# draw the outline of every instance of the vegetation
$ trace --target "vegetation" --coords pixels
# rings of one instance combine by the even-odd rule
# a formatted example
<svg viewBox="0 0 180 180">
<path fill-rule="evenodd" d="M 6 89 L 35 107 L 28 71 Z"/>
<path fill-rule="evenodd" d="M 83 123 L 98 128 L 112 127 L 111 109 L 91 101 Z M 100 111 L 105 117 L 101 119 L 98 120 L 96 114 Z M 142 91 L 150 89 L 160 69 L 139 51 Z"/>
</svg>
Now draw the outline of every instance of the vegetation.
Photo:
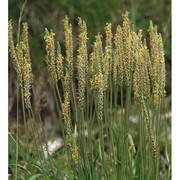
<svg viewBox="0 0 180 180">
<path fill-rule="evenodd" d="M 36 83 L 33 71 L 31 56 L 31 47 L 29 43 L 28 22 L 21 23 L 22 15 L 26 1 L 22 7 L 17 28 L 17 40 L 14 44 L 13 25 L 12 19 L 9 23 L 9 53 L 11 61 L 17 75 L 16 98 L 16 124 L 14 130 L 11 125 L 9 132 L 9 163 L 10 179 L 106 179 L 171 179 L 171 143 L 169 139 L 170 121 L 166 114 L 169 109 L 165 103 L 166 70 L 163 38 L 151 20 L 147 32 L 149 38 L 144 38 L 143 31 L 136 28 L 129 19 L 129 14 L 126 10 L 122 16 L 122 24 L 113 29 L 113 24 L 106 23 L 103 34 L 97 33 L 94 38 L 89 37 L 86 23 L 82 18 L 78 18 L 76 32 L 66 15 L 62 21 L 63 42 L 56 42 L 57 34 L 48 28 L 44 29 L 44 42 L 45 62 L 48 74 L 47 82 L 41 79 Z M 44 83 L 48 84 L 52 92 L 55 105 L 54 113 L 49 115 L 56 124 L 56 129 L 48 130 L 48 122 L 43 113 L 49 105 L 45 97 Z M 63 139 L 58 151 L 52 153 L 49 147 L 49 139 L 53 139 L 57 135 Z M 132 117 L 136 120 L 131 121 Z"/>
</svg>

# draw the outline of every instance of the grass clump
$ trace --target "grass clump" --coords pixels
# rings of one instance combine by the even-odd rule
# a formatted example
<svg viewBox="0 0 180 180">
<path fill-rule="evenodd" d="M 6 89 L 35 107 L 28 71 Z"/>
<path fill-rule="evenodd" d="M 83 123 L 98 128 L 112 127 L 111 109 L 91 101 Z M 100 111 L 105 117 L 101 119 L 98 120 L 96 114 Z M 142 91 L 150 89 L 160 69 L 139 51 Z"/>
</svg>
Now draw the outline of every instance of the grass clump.
<svg viewBox="0 0 180 180">
<path fill-rule="evenodd" d="M 64 143 L 56 153 L 52 155 L 48 150 L 48 132 L 45 128 L 45 121 L 43 121 L 40 114 L 34 114 L 36 108 L 31 104 L 37 100 L 31 98 L 37 94 L 33 85 L 34 78 L 32 74 L 31 61 L 28 40 L 28 28 L 27 23 L 22 23 L 22 41 L 17 42 L 17 46 L 14 46 L 12 25 L 12 21 L 9 21 L 9 50 L 13 65 L 17 73 L 18 83 L 16 88 L 21 90 L 21 105 L 17 96 L 18 107 L 22 107 L 24 122 L 24 126 L 30 121 L 32 134 L 37 132 L 37 136 L 33 136 L 34 144 L 30 142 L 26 133 L 26 145 L 29 150 L 27 153 L 33 152 L 25 156 L 23 149 L 18 150 L 19 145 L 19 136 L 17 133 L 15 138 L 16 146 L 16 161 L 12 161 L 15 167 L 11 166 L 15 179 L 20 178 L 23 173 L 24 178 L 34 179 L 40 177 L 47 179 L 148 179 L 159 179 L 167 177 L 170 178 L 170 163 L 166 169 L 161 159 L 161 140 L 159 136 L 159 130 L 160 124 L 163 125 L 161 114 L 164 112 L 165 82 L 166 77 L 163 44 L 161 35 L 157 32 L 157 28 L 150 21 L 149 34 L 149 43 L 142 37 L 142 30 L 136 32 L 130 23 L 129 19 L 128 12 L 124 12 L 122 26 L 118 25 L 114 34 L 112 31 L 111 23 L 107 23 L 105 27 L 105 38 L 99 33 L 95 37 L 91 52 L 88 51 L 88 35 L 85 21 L 80 18 L 78 20 L 77 57 L 74 53 L 73 47 L 74 43 L 72 26 L 67 16 L 62 22 L 64 29 L 64 34 L 65 54 L 62 53 L 60 43 L 55 41 L 55 33 L 46 29 L 44 37 L 46 54 L 45 59 L 46 64 L 52 86 L 57 112 L 57 116 L 60 123 L 60 130 Z M 133 112 L 137 117 L 136 122 L 133 127 L 129 119 Z M 43 155 L 44 149 L 49 153 L 48 158 Z M 17 108 L 17 130 L 18 128 L 19 113 Z M 21 166 L 31 170 L 22 172 Z M 37 128 L 37 124 L 41 126 L 42 132 Z M 37 160 L 33 159 L 34 152 L 36 154 Z"/>
</svg>

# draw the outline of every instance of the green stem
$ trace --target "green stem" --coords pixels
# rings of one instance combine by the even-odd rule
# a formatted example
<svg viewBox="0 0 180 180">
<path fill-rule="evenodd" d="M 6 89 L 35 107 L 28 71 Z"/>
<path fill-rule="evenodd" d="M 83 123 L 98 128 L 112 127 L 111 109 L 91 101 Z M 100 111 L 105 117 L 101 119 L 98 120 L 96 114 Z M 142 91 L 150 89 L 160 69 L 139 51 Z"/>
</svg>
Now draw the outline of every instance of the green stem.
<svg viewBox="0 0 180 180">
<path fill-rule="evenodd" d="M 19 43 L 20 37 L 20 28 L 22 17 L 23 12 L 25 8 L 27 1 L 28 0 L 25 0 L 21 8 L 20 15 L 19 16 L 18 25 L 17 38 L 17 43 Z"/>
<path fill-rule="evenodd" d="M 145 140 L 146 134 L 144 130 L 144 123 L 142 117 L 141 113 L 140 115 L 139 113 L 139 145 L 140 153 L 142 168 L 140 171 L 140 179 L 145 179 L 146 162 L 146 145 Z M 140 112 L 140 109 L 138 105 L 138 112 Z"/>
<path fill-rule="evenodd" d="M 143 110 L 146 122 L 146 124 L 149 135 L 151 147 L 152 147 L 153 155 L 154 165 L 153 163 L 154 167 L 154 174 L 156 177 L 156 173 L 157 161 L 158 157 L 157 146 L 153 131 L 152 126 L 148 113 L 144 99 L 142 99 L 142 110 Z"/>
<path fill-rule="evenodd" d="M 16 156 L 15 165 L 15 180 L 18 179 L 18 156 L 19 148 L 18 141 L 19 135 L 18 126 L 19 112 L 19 107 L 18 109 L 19 103 L 19 84 L 17 79 L 17 110 L 16 125 L 16 154 L 15 158 Z"/>
<path fill-rule="evenodd" d="M 122 84 L 120 89 L 121 103 L 121 116 L 120 125 L 121 129 L 120 134 L 119 136 L 122 137 L 123 140 L 125 136 L 124 133 L 124 112 L 122 111 L 124 111 L 123 107 L 124 109 L 123 96 L 123 88 Z M 124 157 L 125 159 L 124 154 L 125 150 L 122 141 L 121 144 L 121 148 L 122 146 L 121 151 L 121 166 L 120 164 L 121 171 L 120 175 L 121 179 L 123 179 L 124 173 L 125 161 Z"/>
<path fill-rule="evenodd" d="M 93 144 L 92 146 L 93 140 L 92 136 L 93 126 L 93 121 L 94 123 L 93 116 L 93 112 L 94 114 L 93 109 L 93 100 L 95 99 L 91 98 L 89 102 L 90 107 L 88 107 L 89 109 L 89 128 L 88 126 L 89 134 L 88 132 L 89 141 L 88 142 L 90 151 L 93 156 Z M 89 96 L 94 96 L 91 94 L 89 94 Z"/>
<path fill-rule="evenodd" d="M 21 86 L 21 99 L 22 107 L 23 121 L 25 128 L 25 139 L 27 148 L 29 148 L 29 144 L 28 135 L 27 123 L 25 111 L 25 106 L 24 101 L 23 90 Z M 26 156 L 28 156 L 26 158 L 28 159 L 29 154 L 27 152 Z"/>
<path fill-rule="evenodd" d="M 57 95 L 59 102 L 60 107 L 62 110 L 62 106 L 61 108 L 62 104 L 62 100 L 61 97 L 58 86 L 56 83 L 55 87 L 57 94 Z"/>
<path fill-rule="evenodd" d="M 160 133 L 159 135 L 160 131 L 159 130 L 161 119 L 160 112 L 161 114 L 160 108 L 161 107 L 159 107 L 156 113 L 155 112 L 156 116 L 156 119 L 155 117 L 156 123 L 155 121 L 156 127 L 155 128 L 156 134 L 154 135 L 156 135 L 155 139 L 156 141 L 157 155 L 157 161 L 155 169 L 156 175 L 156 179 L 160 178 L 159 177 L 159 173 L 158 175 L 159 171 L 158 169 L 159 167 L 159 148 L 158 147 L 159 139 Z"/>
<path fill-rule="evenodd" d="M 132 86 L 130 85 L 133 83 L 129 83 L 131 84 L 127 87 L 126 103 L 125 111 L 124 126 L 124 132 L 123 139 L 125 139 L 125 138 L 128 133 L 129 121 L 130 111 L 131 95 L 131 90 Z M 127 152 L 128 150 L 128 146 L 126 143 L 124 146 L 124 153 L 125 163 L 126 169 L 125 174 L 126 172 L 128 176 L 129 175 L 128 166 L 129 168 L 128 163 L 128 156 Z"/>
<path fill-rule="evenodd" d="M 56 105 L 57 110 L 59 117 L 60 121 L 60 125 L 63 137 L 64 140 L 65 138 L 65 134 L 64 130 L 65 132 L 62 119 L 62 115 L 61 111 L 62 107 L 62 101 L 58 86 L 56 83 L 55 88 L 53 85 L 53 89 Z M 57 95 L 56 93 L 57 91 Z M 58 102 L 59 100 L 59 104 Z"/>
<path fill-rule="evenodd" d="M 71 83 L 72 94 L 73 98 L 73 102 L 75 111 L 75 115 L 76 119 L 75 121 L 77 124 L 78 126 L 79 112 L 78 103 L 76 95 L 75 86 L 75 84 L 73 80 Z"/>
</svg>

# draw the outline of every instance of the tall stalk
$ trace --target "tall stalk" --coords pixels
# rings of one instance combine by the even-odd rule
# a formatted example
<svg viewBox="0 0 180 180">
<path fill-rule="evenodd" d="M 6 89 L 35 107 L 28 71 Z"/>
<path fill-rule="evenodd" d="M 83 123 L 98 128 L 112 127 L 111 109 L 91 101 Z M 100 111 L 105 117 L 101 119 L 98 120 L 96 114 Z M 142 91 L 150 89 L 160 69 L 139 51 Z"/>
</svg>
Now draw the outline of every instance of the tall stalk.
<svg viewBox="0 0 180 180">
<path fill-rule="evenodd" d="M 20 15 L 19 16 L 18 25 L 17 38 L 17 43 L 19 43 L 20 33 L 21 25 L 22 17 L 27 1 L 28 0 L 25 0 L 21 8 Z"/>
<path fill-rule="evenodd" d="M 19 129 L 18 131 L 19 127 L 18 129 L 19 125 L 19 84 L 17 79 L 17 88 L 16 86 L 17 90 L 17 107 L 16 111 L 17 115 L 16 120 L 16 154 L 15 158 L 16 156 L 15 163 L 15 179 L 18 179 L 18 162 L 19 148 L 19 142 L 18 144 L 19 138 Z M 18 77 L 17 78 L 18 80 Z"/>
</svg>

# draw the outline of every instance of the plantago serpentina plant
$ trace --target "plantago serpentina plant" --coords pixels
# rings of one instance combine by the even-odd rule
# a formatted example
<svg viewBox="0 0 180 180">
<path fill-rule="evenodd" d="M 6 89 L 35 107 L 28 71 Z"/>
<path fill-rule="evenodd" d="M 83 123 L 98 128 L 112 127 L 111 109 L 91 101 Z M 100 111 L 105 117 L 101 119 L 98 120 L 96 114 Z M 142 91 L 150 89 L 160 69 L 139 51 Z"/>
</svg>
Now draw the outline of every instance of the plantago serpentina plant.
<svg viewBox="0 0 180 180">
<path fill-rule="evenodd" d="M 16 141 L 15 139 L 16 147 L 16 152 L 15 173 L 15 179 L 17 179 L 18 175 L 18 166 L 19 146 L 19 141 L 20 143 L 19 136 L 19 132 L 18 128 L 19 124 L 19 104 L 20 106 L 19 99 L 19 94 L 21 94 L 21 102 L 23 118 L 25 129 L 25 136 L 26 134 L 25 141 L 26 146 L 28 149 L 29 145 L 27 131 L 27 117 L 30 119 L 31 129 L 34 133 L 35 132 L 34 125 L 32 120 L 34 120 L 34 116 L 31 105 L 31 88 L 33 84 L 33 77 L 31 65 L 31 62 L 28 39 L 28 27 L 27 23 L 23 23 L 22 26 L 22 36 L 20 41 L 20 27 L 19 25 L 17 43 L 15 49 L 13 38 L 13 33 L 12 22 L 10 19 L 8 26 L 9 49 L 9 50 L 14 68 L 17 74 L 17 114 L 16 135 Z M 37 143 L 35 139 L 35 145 L 37 149 Z M 27 111 L 28 115 L 25 115 Z M 20 91 L 19 89 L 20 86 Z M 27 157 L 29 156 L 28 154 Z"/>
<path fill-rule="evenodd" d="M 32 84 L 33 80 L 32 70 L 31 66 L 31 62 L 29 50 L 28 41 L 28 28 L 27 23 L 23 23 L 22 36 L 22 41 L 18 42 L 15 49 L 14 45 L 13 36 L 12 22 L 10 19 L 9 23 L 9 27 L 8 25 L 9 31 L 8 30 L 9 34 L 8 33 L 9 40 L 9 50 L 12 60 L 12 62 L 16 71 L 18 76 L 18 80 L 20 85 L 22 89 L 26 107 L 29 108 L 30 108 L 30 96 L 31 98 L 30 88 Z"/>
<path fill-rule="evenodd" d="M 90 80 L 90 82 L 91 90 L 94 91 L 96 96 L 97 96 L 97 100 L 95 104 L 97 111 L 97 118 L 100 131 L 100 135 L 101 153 L 102 164 L 103 167 L 104 163 L 104 150 L 103 125 L 103 112 L 104 100 L 103 102 L 105 86 L 103 72 L 103 52 L 101 39 L 101 35 L 99 34 L 95 37 L 96 39 L 93 46 L 93 51 L 91 55 L 91 59 L 92 67 L 91 65 L 92 76 Z"/>
<path fill-rule="evenodd" d="M 88 34 L 85 21 L 80 18 L 78 20 L 78 39 L 74 42 L 72 26 L 67 16 L 63 19 L 65 54 L 61 52 L 60 42 L 55 43 L 55 33 L 46 29 L 44 37 L 46 54 L 45 58 L 48 71 L 52 82 L 55 101 L 65 144 L 62 148 L 67 156 L 63 154 L 58 160 L 59 164 L 63 164 L 62 159 L 68 163 L 62 171 L 59 167 L 51 167 L 59 172 L 55 175 L 62 179 L 66 178 L 73 179 L 131 179 L 135 178 L 142 179 L 159 179 L 160 175 L 160 140 L 158 132 L 163 100 L 165 93 L 165 63 L 162 39 L 161 35 L 157 32 L 157 28 L 150 21 L 149 34 L 149 45 L 143 37 L 142 29 L 136 32 L 134 27 L 132 27 L 128 16 L 128 12 L 123 13 L 123 20 L 122 25 L 118 25 L 113 33 L 112 23 L 107 23 L 104 29 L 104 38 L 99 32 L 96 36 L 90 53 L 88 53 Z M 31 95 L 30 90 L 33 80 L 30 55 L 28 41 L 28 30 L 27 23 L 23 23 L 22 36 L 22 40 L 14 47 L 12 29 L 12 23 L 10 20 L 9 25 L 9 49 L 13 64 L 18 76 L 18 81 L 22 88 L 25 105 L 27 109 L 31 109 Z M 132 113 L 138 114 L 138 122 L 132 126 L 129 120 Z M 74 45 L 77 41 L 77 53 L 74 52 Z M 120 114 L 116 113 L 120 108 Z M 49 174 L 53 173 L 48 169 Z"/>
</svg>

